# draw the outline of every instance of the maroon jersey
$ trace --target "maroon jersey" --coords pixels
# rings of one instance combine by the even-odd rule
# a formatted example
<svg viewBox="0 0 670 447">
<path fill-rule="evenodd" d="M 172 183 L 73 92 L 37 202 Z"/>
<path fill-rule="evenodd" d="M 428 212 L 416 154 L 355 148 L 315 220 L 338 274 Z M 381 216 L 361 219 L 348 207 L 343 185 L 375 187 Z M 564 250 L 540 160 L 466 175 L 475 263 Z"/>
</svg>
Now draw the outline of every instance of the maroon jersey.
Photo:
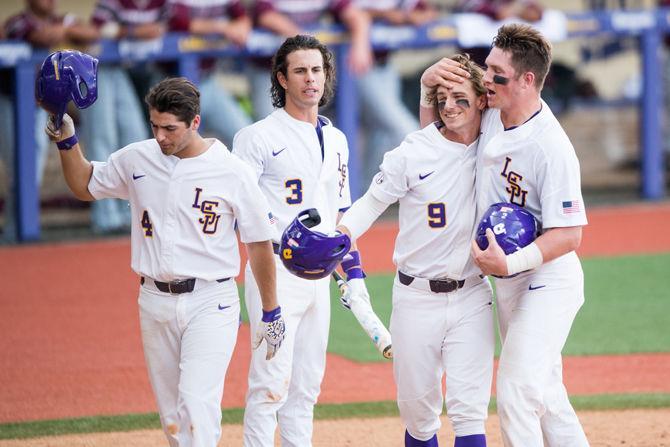
<svg viewBox="0 0 670 447">
<path fill-rule="evenodd" d="M 237 19 L 246 15 L 246 11 L 240 0 L 223 0 L 206 2 L 206 3 L 190 0 L 169 0 L 170 9 L 169 28 L 173 31 L 188 31 L 190 21 L 195 18 L 208 18 L 215 19 L 220 18 Z"/>
<path fill-rule="evenodd" d="M 262 13 L 273 10 L 283 14 L 302 27 L 315 26 L 319 24 L 320 20 L 329 15 L 334 16 L 339 22 L 341 13 L 350 5 L 351 0 L 313 0 L 309 1 L 299 0 L 258 0 L 253 7 L 254 17 L 259 17 Z"/>
<path fill-rule="evenodd" d="M 91 20 L 95 25 L 100 26 L 110 22 L 116 22 L 122 25 L 140 25 L 152 23 L 163 22 L 167 20 L 168 15 L 167 0 L 99 0 L 94 9 Z"/>
<path fill-rule="evenodd" d="M 8 39 L 12 39 L 23 40 L 32 44 L 35 44 L 29 40 L 29 35 L 34 31 L 38 30 L 45 25 L 57 25 L 63 22 L 64 16 L 57 15 L 53 15 L 45 19 L 39 18 L 30 12 L 26 10 L 9 18 L 5 24 L 5 33 Z"/>
</svg>

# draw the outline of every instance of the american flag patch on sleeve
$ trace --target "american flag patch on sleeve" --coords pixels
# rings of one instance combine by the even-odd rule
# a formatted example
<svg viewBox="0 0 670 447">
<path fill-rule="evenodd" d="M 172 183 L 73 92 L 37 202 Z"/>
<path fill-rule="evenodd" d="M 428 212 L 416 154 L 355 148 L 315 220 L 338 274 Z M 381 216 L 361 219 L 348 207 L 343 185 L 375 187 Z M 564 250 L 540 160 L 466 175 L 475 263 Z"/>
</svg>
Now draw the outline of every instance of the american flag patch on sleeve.
<svg viewBox="0 0 670 447">
<path fill-rule="evenodd" d="M 574 200 L 570 201 L 563 201 L 562 204 L 562 210 L 563 214 L 567 214 L 578 213 L 581 211 L 581 205 L 579 200 Z"/>
<path fill-rule="evenodd" d="M 278 220 L 271 212 L 267 214 L 269 215 L 268 216 L 270 224 L 273 225 L 277 223 L 278 221 Z"/>
</svg>

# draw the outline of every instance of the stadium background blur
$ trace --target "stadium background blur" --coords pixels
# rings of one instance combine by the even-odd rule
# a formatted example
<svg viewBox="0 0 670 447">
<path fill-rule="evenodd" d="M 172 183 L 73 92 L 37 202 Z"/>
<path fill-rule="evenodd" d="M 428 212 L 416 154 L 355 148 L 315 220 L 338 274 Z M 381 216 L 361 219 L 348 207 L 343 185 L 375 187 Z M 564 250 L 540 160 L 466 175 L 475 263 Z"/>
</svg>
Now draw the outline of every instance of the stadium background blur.
<svg viewBox="0 0 670 447">
<path fill-rule="evenodd" d="M 582 166 L 582 182 L 587 205 L 640 200 L 640 174 L 639 165 L 640 139 L 638 125 L 639 116 L 638 103 L 642 82 L 640 78 L 640 54 L 636 37 L 612 36 L 591 38 L 574 38 L 554 43 L 554 72 L 568 85 L 558 86 L 551 105 L 571 138 L 576 149 Z M 60 171 L 56 149 L 51 147 L 40 194 L 41 240 L 76 239 L 90 237 L 90 206 L 75 199 L 68 190 Z M 403 97 L 410 110 L 417 110 L 418 98 L 418 77 L 423 69 L 439 57 L 456 51 L 455 46 L 440 46 L 435 48 L 418 50 L 400 50 L 393 53 L 392 60 L 403 76 Z M 656 5 L 653 1 L 613 2 L 544 0 L 543 7 L 568 12 L 582 12 L 599 8 L 612 9 L 630 8 L 637 9 L 649 9 Z M 243 73 L 233 68 L 219 77 L 219 81 L 244 104 L 248 102 L 248 83 Z M 85 20 L 90 16 L 94 2 L 90 0 L 57 0 L 57 11 L 62 14 L 70 12 Z M 0 3 L 0 22 L 4 23 L 7 18 L 24 8 L 25 2 L 18 0 Z M 0 206 L 4 206 L 4 198 L 7 192 L 6 167 L 0 165 Z M 431 1 L 444 14 L 448 14 L 453 5 L 446 1 Z M 366 188 L 369 179 L 360 179 L 361 188 Z M 566 91 L 569 101 L 566 105 Z"/>
</svg>

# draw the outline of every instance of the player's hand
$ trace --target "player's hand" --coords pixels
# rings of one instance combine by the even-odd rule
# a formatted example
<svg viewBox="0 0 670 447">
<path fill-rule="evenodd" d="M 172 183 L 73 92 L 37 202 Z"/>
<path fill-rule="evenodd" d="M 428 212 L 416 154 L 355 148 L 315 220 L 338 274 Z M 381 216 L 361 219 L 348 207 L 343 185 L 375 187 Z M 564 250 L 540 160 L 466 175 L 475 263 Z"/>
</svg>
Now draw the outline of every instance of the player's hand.
<svg viewBox="0 0 670 447">
<path fill-rule="evenodd" d="M 350 48 L 348 56 L 348 66 L 351 72 L 356 76 L 360 76 L 368 72 L 374 63 L 372 49 L 368 41 L 361 43 L 354 43 Z"/>
<path fill-rule="evenodd" d="M 64 114 L 62 118 L 62 122 L 61 126 L 57 128 L 55 123 L 56 119 L 55 115 L 50 114 L 48 118 L 46 126 L 45 131 L 51 141 L 58 142 L 66 139 L 74 135 L 75 131 L 74 124 L 72 118 L 68 114 Z"/>
<path fill-rule="evenodd" d="M 234 44 L 241 47 L 245 45 L 247 41 L 251 31 L 252 26 L 250 20 L 239 19 L 239 20 L 226 23 L 225 28 L 222 30 L 222 34 Z"/>
<path fill-rule="evenodd" d="M 486 231 L 486 235 L 488 242 L 488 246 L 486 250 L 481 250 L 474 239 L 472 242 L 471 253 L 475 263 L 481 270 L 484 275 L 507 276 L 508 272 L 507 268 L 506 255 L 498 243 L 492 230 L 489 227 Z"/>
<path fill-rule="evenodd" d="M 370 298 L 364 279 L 360 278 L 354 278 L 347 281 L 348 286 L 345 293 L 341 294 L 340 299 L 343 306 L 348 309 L 351 309 L 351 305 L 352 301 L 357 300 L 363 300 L 370 304 Z"/>
<path fill-rule="evenodd" d="M 449 58 L 443 58 L 438 61 L 426 69 L 422 75 L 420 81 L 422 86 L 428 90 L 434 90 L 441 85 L 447 87 L 453 86 L 453 82 L 460 83 L 469 78 L 470 76 L 468 72 L 462 68 L 461 64 Z"/>
<path fill-rule="evenodd" d="M 279 306 L 271 311 L 263 311 L 263 316 L 257 328 L 252 345 L 252 349 L 257 349 L 261 344 L 264 339 L 267 344 L 266 360 L 272 359 L 280 347 L 285 336 L 285 323 L 281 313 L 281 309 Z"/>
</svg>

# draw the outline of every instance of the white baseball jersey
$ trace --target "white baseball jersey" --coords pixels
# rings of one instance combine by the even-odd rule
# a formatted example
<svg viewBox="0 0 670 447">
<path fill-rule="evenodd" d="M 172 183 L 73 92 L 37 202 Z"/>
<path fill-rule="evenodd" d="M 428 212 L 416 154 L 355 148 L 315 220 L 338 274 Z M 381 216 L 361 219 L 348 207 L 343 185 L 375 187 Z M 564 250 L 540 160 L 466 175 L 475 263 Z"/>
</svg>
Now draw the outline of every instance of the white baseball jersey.
<svg viewBox="0 0 670 447">
<path fill-rule="evenodd" d="M 231 154 L 220 141 L 212 139 L 207 151 L 196 157 L 182 159 L 164 155 L 155 139 L 151 139 L 131 144 L 111 155 L 107 162 L 92 162 L 94 169 L 87 189 L 96 199 L 117 198 L 129 200 L 132 214 L 131 244 L 132 254 L 131 268 L 137 273 L 160 281 L 170 281 L 188 278 L 197 278 L 209 281 L 239 275 L 240 259 L 234 226 L 236 222 L 243 243 L 269 240 L 276 237 L 268 205 L 259 188 L 252 170 L 237 157 Z"/>
<path fill-rule="evenodd" d="M 252 168 L 262 191 L 268 199 L 273 213 L 278 220 L 279 234 L 302 211 L 309 208 L 316 208 L 321 216 L 321 223 L 313 229 L 324 232 L 334 231 L 338 210 L 344 210 L 351 205 L 347 168 L 349 152 L 346 138 L 342 132 L 333 126 L 327 118 L 321 116 L 324 152 L 322 157 L 319 140 L 314 126 L 309 123 L 295 119 L 282 108 L 275 111 L 267 117 L 239 131 L 235 137 L 233 145 L 233 152 L 249 164 Z"/>
<path fill-rule="evenodd" d="M 479 158 L 477 164 L 477 200 L 478 216 L 482 215 L 490 205 L 499 202 L 511 202 L 524 207 L 532 213 L 545 228 L 587 225 L 584 203 L 582 199 L 579 163 L 572 144 L 546 103 L 542 102 L 542 109 L 538 114 L 521 126 L 505 131 L 503 127 L 498 109 L 490 109 L 485 112 L 481 129 Z"/>
<path fill-rule="evenodd" d="M 496 280 L 496 298 L 499 328 L 503 343 L 497 375 L 497 402 L 504 444 L 530 446 L 556 445 L 589 446 L 583 430 L 568 398 L 562 379 L 561 352 L 576 314 L 584 301 L 583 273 L 577 254 L 573 251 L 516 277 Z M 540 111 L 524 124 L 509 130 L 503 129 L 499 110 L 489 110 L 484 115 L 477 168 L 478 214 L 482 215 L 493 202 L 510 202 L 523 206 L 535 216 L 545 229 L 585 225 L 587 221 L 581 192 L 579 164 L 573 146 L 546 103 L 542 102 Z M 538 413 L 543 415 L 540 423 Z"/>
<path fill-rule="evenodd" d="M 473 234 L 475 218 L 475 169 L 477 141 L 468 146 L 450 141 L 441 134 L 435 122 L 421 130 L 409 134 L 399 147 L 385 154 L 379 173 L 373 179 L 370 190 L 374 197 L 389 205 L 399 200 L 399 231 L 396 241 L 393 259 L 399 270 L 413 276 L 431 279 L 447 277 L 460 280 L 480 273 L 470 257 L 470 244 Z"/>
</svg>

